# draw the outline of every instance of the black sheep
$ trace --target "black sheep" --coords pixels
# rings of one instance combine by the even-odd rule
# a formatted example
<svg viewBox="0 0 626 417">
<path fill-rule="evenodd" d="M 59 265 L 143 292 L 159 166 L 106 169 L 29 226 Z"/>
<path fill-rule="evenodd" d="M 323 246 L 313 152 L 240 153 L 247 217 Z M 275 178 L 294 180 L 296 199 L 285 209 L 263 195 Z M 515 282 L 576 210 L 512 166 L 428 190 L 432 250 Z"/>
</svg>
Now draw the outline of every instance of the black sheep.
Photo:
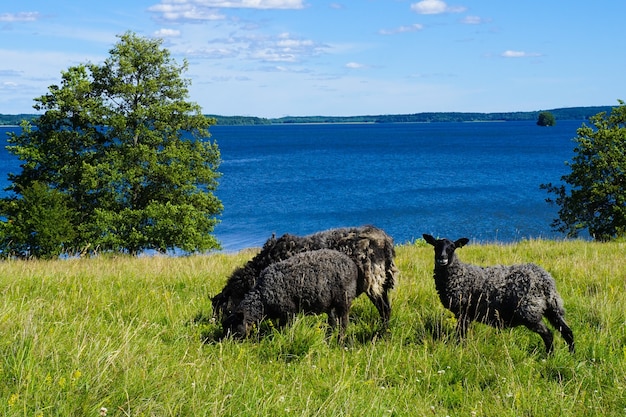
<svg viewBox="0 0 626 417">
<path fill-rule="evenodd" d="M 378 310 L 386 328 L 391 314 L 391 307 L 388 293 L 394 287 L 398 270 L 394 262 L 395 252 L 392 239 L 381 229 L 371 226 L 332 229 L 305 236 L 286 234 L 277 239 L 273 236 L 265 243 L 261 251 L 243 266 L 233 272 L 221 292 L 212 298 L 213 311 L 216 317 L 226 318 L 241 301 L 250 289 L 254 286 L 259 275 L 263 269 L 275 262 L 284 260 L 298 253 L 321 249 L 332 249 L 345 253 L 356 263 L 359 271 L 357 286 L 357 296 L 365 292 Z"/>
<path fill-rule="evenodd" d="M 355 263 L 347 255 L 334 250 L 322 249 L 297 254 L 283 261 L 273 263 L 262 271 L 255 286 L 245 296 L 234 312 L 225 319 L 224 326 L 226 333 L 238 337 L 248 336 L 250 329 L 265 319 L 272 319 L 284 324 L 294 315 L 298 313 L 318 314 L 327 313 L 330 326 L 334 328 L 339 323 L 339 340 L 344 337 L 351 305 L 357 294 L 358 271 Z"/>
<path fill-rule="evenodd" d="M 560 332 L 567 343 L 571 352 L 575 350 L 573 333 L 564 320 L 565 311 L 553 277 L 545 270 L 534 264 L 482 267 L 461 262 L 454 251 L 470 242 L 466 237 L 453 241 L 446 239 L 437 239 L 424 233 L 423 238 L 434 247 L 435 257 L 434 276 L 436 288 L 443 305 L 456 315 L 457 321 L 457 328 L 460 335 L 464 336 L 468 326 L 473 320 L 501 328 L 523 325 L 542 336 L 547 352 L 551 352 L 553 348 L 553 334 L 542 320 L 544 316 Z"/>
</svg>

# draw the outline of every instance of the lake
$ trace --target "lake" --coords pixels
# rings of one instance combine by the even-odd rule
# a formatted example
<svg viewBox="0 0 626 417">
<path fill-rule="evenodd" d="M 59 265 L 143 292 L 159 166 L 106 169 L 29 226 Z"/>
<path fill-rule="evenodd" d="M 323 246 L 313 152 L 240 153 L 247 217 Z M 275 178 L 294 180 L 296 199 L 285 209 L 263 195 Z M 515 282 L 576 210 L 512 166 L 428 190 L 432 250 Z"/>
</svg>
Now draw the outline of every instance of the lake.
<svg viewBox="0 0 626 417">
<path fill-rule="evenodd" d="M 532 122 L 421 123 L 395 124 L 325 124 L 238 126 L 213 126 L 210 130 L 220 149 L 222 157 L 220 185 L 216 193 L 225 206 L 215 233 L 227 252 L 261 245 L 273 233 L 306 234 L 329 228 L 370 224 L 383 228 L 398 243 L 412 242 L 424 233 L 455 239 L 463 236 L 479 242 L 511 242 L 529 238 L 561 238 L 565 237 L 551 230 L 550 223 L 557 215 L 557 208 L 545 202 L 548 194 L 539 188 L 540 184 L 559 181 L 570 170 L 564 164 L 573 157 L 573 138 L 583 121 L 558 121 L 554 127 L 538 127 Z M 8 185 L 6 173 L 19 171 L 19 162 L 1 146 L 0 151 L 0 187 Z M 0 127 L 2 145 L 6 142 L 5 132 L 14 128 Z"/>
</svg>

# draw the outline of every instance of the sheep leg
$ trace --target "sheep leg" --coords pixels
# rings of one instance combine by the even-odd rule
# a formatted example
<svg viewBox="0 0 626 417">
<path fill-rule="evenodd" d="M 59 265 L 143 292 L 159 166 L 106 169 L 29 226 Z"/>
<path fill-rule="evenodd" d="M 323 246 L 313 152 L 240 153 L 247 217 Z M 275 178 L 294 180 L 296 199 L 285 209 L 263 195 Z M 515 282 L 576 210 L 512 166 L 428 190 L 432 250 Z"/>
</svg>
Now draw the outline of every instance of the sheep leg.
<svg viewBox="0 0 626 417">
<path fill-rule="evenodd" d="M 569 351 L 572 353 L 575 353 L 575 346 L 573 333 L 571 329 L 563 322 L 561 326 L 557 327 L 569 347 Z"/>
<path fill-rule="evenodd" d="M 545 344 L 547 353 L 551 353 L 553 349 L 553 334 L 544 323 L 543 321 L 540 321 L 536 323 L 529 323 L 525 324 L 527 328 L 539 334 L 542 338 Z"/>
<path fill-rule="evenodd" d="M 338 336 L 338 343 L 342 343 L 344 339 L 345 334 L 349 320 L 349 315 L 348 311 L 342 311 L 338 318 L 339 323 Z"/>
<path fill-rule="evenodd" d="M 559 331 L 569 347 L 569 351 L 572 353 L 575 353 L 574 335 L 570 327 L 566 323 L 562 315 L 556 312 L 547 312 L 546 316 L 551 324 Z"/>
<path fill-rule="evenodd" d="M 337 316 L 335 311 L 334 309 L 328 313 L 328 323 L 331 329 L 334 329 L 337 325 Z"/>
<path fill-rule="evenodd" d="M 388 297 L 388 295 L 385 291 L 381 294 L 375 295 L 367 294 L 369 298 L 377 309 L 382 319 L 383 323 L 383 328 L 387 328 L 391 313 L 391 306 Z"/>
<path fill-rule="evenodd" d="M 338 327 L 338 341 L 340 344 L 343 340 L 347 327 L 349 320 L 349 315 L 348 311 L 343 311 L 343 309 L 339 312 L 334 308 L 328 315 L 328 323 L 332 330 Z"/>
</svg>

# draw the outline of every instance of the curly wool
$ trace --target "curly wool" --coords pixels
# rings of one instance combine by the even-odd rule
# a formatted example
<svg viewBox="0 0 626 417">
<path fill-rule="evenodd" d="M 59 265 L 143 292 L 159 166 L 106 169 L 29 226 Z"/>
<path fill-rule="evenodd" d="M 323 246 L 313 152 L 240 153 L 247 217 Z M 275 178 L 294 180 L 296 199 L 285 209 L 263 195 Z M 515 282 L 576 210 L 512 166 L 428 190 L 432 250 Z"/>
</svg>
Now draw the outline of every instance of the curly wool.
<svg viewBox="0 0 626 417">
<path fill-rule="evenodd" d="M 560 315 L 564 314 L 563 302 L 557 292 L 554 280 L 546 271 L 534 264 L 482 267 L 463 263 L 457 259 L 447 267 L 448 276 L 455 279 L 442 280 L 442 274 L 435 274 L 436 287 L 442 304 L 453 312 L 496 327 L 512 327 L 540 321 L 547 310 L 553 308 Z"/>
<path fill-rule="evenodd" d="M 398 270 L 395 264 L 395 251 L 393 241 L 383 230 L 372 226 L 357 227 L 332 229 L 305 236 L 286 234 L 277 239 L 273 236 L 266 242 L 259 253 L 242 267 L 236 269 L 231 275 L 222 291 L 211 299 L 215 316 L 227 317 L 255 284 L 258 277 L 262 270 L 273 263 L 286 259 L 298 253 L 321 249 L 334 249 L 346 254 L 356 263 L 359 271 L 359 278 L 357 284 L 357 295 L 365 292 L 378 310 L 386 326 L 391 313 L 391 308 L 388 292 L 394 288 Z"/>
<path fill-rule="evenodd" d="M 237 336 L 244 336 L 248 334 L 251 327 L 266 319 L 277 319 L 284 324 L 295 313 L 321 314 L 326 312 L 330 325 L 334 328 L 339 321 L 340 327 L 339 338 L 343 337 L 348 321 L 350 307 L 357 294 L 357 286 L 358 272 L 356 264 L 346 255 L 335 250 L 323 249 L 297 254 L 283 261 L 273 263 L 261 272 L 257 283 L 247 294 L 232 314 L 225 320 L 227 332 Z"/>
<path fill-rule="evenodd" d="M 424 239 L 435 248 L 435 261 L 434 276 L 436 289 L 442 304 L 458 318 L 457 328 L 462 336 L 472 321 L 477 321 L 497 327 L 514 327 L 522 325 L 539 334 L 542 338 L 549 353 L 553 347 L 553 334 L 543 322 L 544 315 L 554 327 L 558 329 L 569 346 L 570 351 L 574 351 L 574 334 L 564 320 L 565 311 L 562 299 L 558 293 L 554 279 L 547 271 L 535 264 L 525 264 L 505 266 L 501 265 L 484 267 L 464 263 L 455 255 L 455 250 L 467 244 L 469 240 L 465 237 L 454 242 L 447 239 L 437 239 L 425 234 Z"/>
</svg>

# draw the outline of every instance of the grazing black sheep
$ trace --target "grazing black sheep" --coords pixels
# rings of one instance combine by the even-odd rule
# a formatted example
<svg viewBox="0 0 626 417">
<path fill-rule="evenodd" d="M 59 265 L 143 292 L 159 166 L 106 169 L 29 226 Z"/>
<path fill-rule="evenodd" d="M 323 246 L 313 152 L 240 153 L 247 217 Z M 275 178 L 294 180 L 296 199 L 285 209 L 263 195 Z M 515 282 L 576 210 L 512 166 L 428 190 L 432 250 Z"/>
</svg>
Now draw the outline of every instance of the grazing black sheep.
<svg viewBox="0 0 626 417">
<path fill-rule="evenodd" d="M 238 337 L 248 336 L 250 329 L 265 319 L 276 319 L 283 324 L 287 322 L 289 318 L 298 313 L 327 314 L 329 323 L 334 329 L 339 321 L 339 340 L 343 338 L 347 325 L 351 304 L 357 294 L 358 269 L 352 259 L 343 253 L 334 250 L 323 249 L 297 254 L 283 261 L 273 263 L 262 271 L 255 286 L 248 292 L 232 314 L 225 319 L 224 326 L 226 333 Z"/>
<path fill-rule="evenodd" d="M 468 326 L 473 320 L 501 328 L 523 325 L 542 336 L 548 354 L 553 348 L 553 334 L 542 320 L 544 316 L 560 332 L 567 343 L 571 352 L 575 350 L 573 333 L 564 320 L 565 311 L 562 300 L 556 289 L 555 281 L 549 273 L 535 264 L 483 267 L 462 263 L 455 254 L 455 250 L 464 246 L 470 241 L 466 237 L 453 241 L 446 239 L 437 239 L 424 233 L 423 238 L 434 247 L 435 257 L 434 276 L 436 288 L 443 305 L 456 315 L 457 321 L 457 329 L 460 335 L 464 336 Z"/>
<path fill-rule="evenodd" d="M 364 292 L 377 308 L 386 328 L 391 314 L 391 307 L 388 293 L 394 287 L 398 270 L 394 262 L 395 252 L 392 239 L 381 229 L 371 226 L 332 229 L 305 236 L 286 234 L 277 239 L 273 236 L 265 243 L 261 251 L 252 259 L 232 273 L 222 291 L 211 299 L 215 317 L 227 317 L 255 284 L 260 272 L 272 263 L 286 259 L 298 253 L 321 249 L 332 249 L 345 253 L 356 263 L 359 271 L 359 278 L 357 284 L 357 296 Z"/>
</svg>

